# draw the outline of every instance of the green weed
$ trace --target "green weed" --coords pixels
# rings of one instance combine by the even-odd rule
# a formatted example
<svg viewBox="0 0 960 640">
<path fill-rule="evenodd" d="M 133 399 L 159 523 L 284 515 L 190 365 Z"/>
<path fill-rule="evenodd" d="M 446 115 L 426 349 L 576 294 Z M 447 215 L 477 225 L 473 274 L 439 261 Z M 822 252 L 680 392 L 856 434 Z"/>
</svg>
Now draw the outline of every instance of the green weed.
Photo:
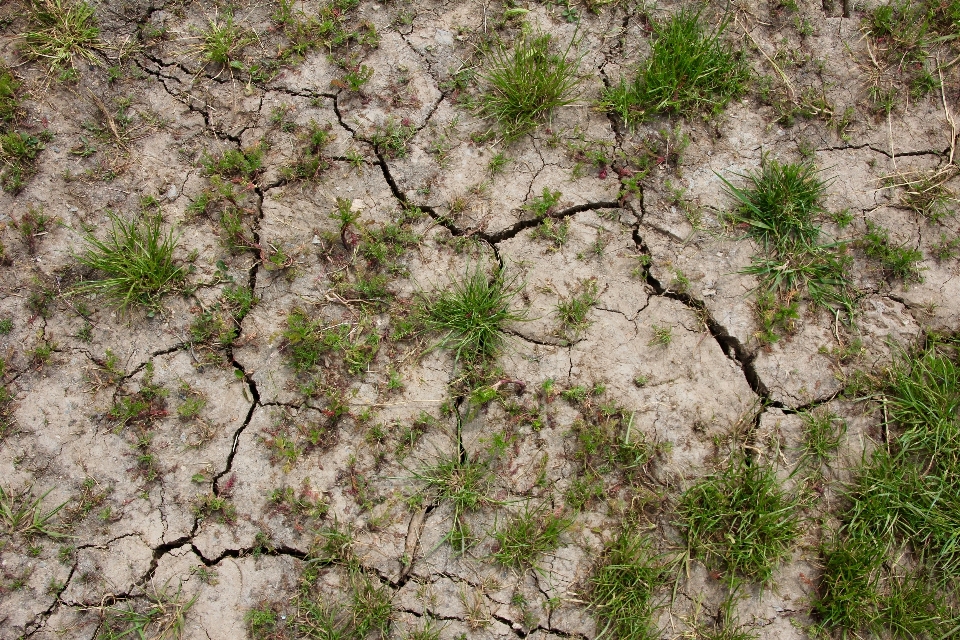
<svg viewBox="0 0 960 640">
<path fill-rule="evenodd" d="M 564 218 L 559 221 L 551 217 L 546 217 L 542 221 L 532 232 L 531 237 L 535 239 L 543 239 L 550 243 L 549 251 L 557 251 L 561 249 L 568 236 L 570 223 L 569 218 Z"/>
<path fill-rule="evenodd" d="M 26 182 L 36 171 L 37 157 L 40 151 L 44 149 L 44 143 L 52 139 L 52 135 L 46 130 L 33 135 L 17 131 L 11 131 L 6 133 L 0 133 L 0 184 L 5 192 L 16 194 L 25 186 Z"/>
<path fill-rule="evenodd" d="M 196 498 L 192 507 L 192 513 L 199 521 L 212 520 L 222 524 L 232 524 L 236 521 L 237 509 L 235 505 L 231 502 L 229 498 L 210 493 Z"/>
<path fill-rule="evenodd" d="M 605 91 L 601 103 L 605 108 L 621 117 L 628 125 L 632 126 L 660 114 L 673 114 L 686 115 L 693 111 L 717 113 L 732 99 L 742 94 L 749 78 L 749 69 L 742 56 L 733 52 L 731 47 L 720 42 L 727 20 L 711 33 L 706 32 L 699 11 L 682 10 L 665 23 L 654 25 L 655 38 L 650 56 L 637 72 L 632 82 L 622 79 L 619 84 Z"/>
<path fill-rule="evenodd" d="M 901 196 L 901 202 L 905 207 L 922 215 L 932 222 L 937 223 L 956 214 L 953 206 L 957 201 L 952 191 L 945 184 L 958 173 L 957 165 L 951 165 L 945 169 L 935 172 L 918 172 L 908 176 L 904 176 L 900 185 L 904 190 Z"/>
<path fill-rule="evenodd" d="M 295 10 L 296 4 L 294 0 L 280 0 L 278 9 L 271 17 L 281 29 L 286 41 L 281 43 L 277 58 L 284 61 L 297 61 L 313 50 L 323 50 L 330 54 L 339 66 L 350 65 L 350 61 L 359 59 L 363 50 L 378 47 L 379 37 L 373 23 L 357 15 L 358 0 L 331 0 L 321 3 L 317 10 L 307 13 L 300 9 Z"/>
<path fill-rule="evenodd" d="M 667 346 L 671 343 L 673 338 L 672 331 L 673 327 L 664 325 L 655 325 L 650 326 L 653 332 L 653 335 L 648 343 L 649 346 Z"/>
<path fill-rule="evenodd" d="M 579 70 L 580 58 L 569 57 L 576 44 L 574 38 L 561 53 L 551 53 L 551 36 L 547 34 L 535 34 L 525 31 L 517 40 L 513 50 L 509 52 L 502 44 L 492 49 L 482 81 L 487 87 L 480 99 L 478 114 L 495 119 L 505 140 L 512 141 L 532 131 L 549 117 L 556 109 L 573 103 L 578 98 Z"/>
<path fill-rule="evenodd" d="M 207 173 L 222 178 L 243 178 L 247 180 L 253 180 L 263 169 L 263 159 L 267 148 L 265 143 L 261 143 L 243 150 L 229 149 L 223 152 L 220 157 L 215 159 L 208 156 L 204 158 L 203 164 Z"/>
<path fill-rule="evenodd" d="M 544 218 L 554 213 L 561 197 L 561 191 L 552 191 L 545 186 L 541 196 L 534 197 L 530 202 L 525 204 L 523 208 L 533 214 L 536 219 Z"/>
<path fill-rule="evenodd" d="M 107 237 L 102 241 L 90 233 L 84 235 L 87 251 L 76 258 L 80 264 L 102 274 L 105 278 L 83 282 L 75 287 L 76 292 L 103 295 L 124 312 L 137 305 L 145 307 L 151 314 L 159 309 L 162 297 L 178 288 L 186 277 L 184 269 L 174 264 L 173 255 L 178 241 L 171 230 L 165 234 L 161 231 L 161 218 L 157 215 L 146 215 L 140 220 L 129 222 L 110 212 L 111 228 Z"/>
<path fill-rule="evenodd" d="M 416 128 L 405 120 L 398 122 L 393 119 L 389 119 L 383 124 L 378 126 L 370 137 L 370 142 L 374 147 L 377 153 L 389 158 L 405 158 L 408 152 L 407 144 L 416 132 Z"/>
<path fill-rule="evenodd" d="M 320 125 L 315 121 L 311 120 L 304 138 L 304 147 L 298 160 L 291 166 L 281 168 L 281 175 L 288 179 L 313 179 L 331 167 L 331 160 L 324 155 L 324 150 L 334 138 L 331 124 Z"/>
</svg>

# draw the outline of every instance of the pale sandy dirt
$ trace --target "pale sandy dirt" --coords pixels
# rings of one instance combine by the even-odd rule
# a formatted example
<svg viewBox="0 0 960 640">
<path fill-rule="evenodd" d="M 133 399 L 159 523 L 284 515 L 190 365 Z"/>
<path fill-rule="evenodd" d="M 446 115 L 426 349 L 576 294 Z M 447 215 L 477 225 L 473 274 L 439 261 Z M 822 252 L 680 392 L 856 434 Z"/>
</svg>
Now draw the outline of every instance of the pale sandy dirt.
<svg viewBox="0 0 960 640">
<path fill-rule="evenodd" d="M 836 117 L 851 108 L 851 122 L 842 133 L 827 116 L 782 123 L 755 88 L 712 119 L 654 120 L 632 131 L 593 106 L 601 92 L 649 54 L 649 22 L 675 10 L 670 3 L 645 12 L 630 2 L 613 3 L 596 16 L 579 5 L 583 96 L 546 125 L 509 146 L 483 135 L 492 125 L 464 107 L 453 77 L 476 64 L 478 35 L 495 29 L 504 7 L 488 2 L 362 2 L 355 15 L 380 33 L 379 47 L 356 50 L 373 75 L 359 95 L 336 85 L 343 72 L 320 50 L 262 80 L 197 62 L 198 34 L 219 14 L 202 2 L 94 2 L 111 67 L 123 41 L 147 45 L 124 53 L 120 80 L 109 83 L 105 69 L 81 62 L 78 82 L 59 82 L 19 53 L 24 20 L 14 3 L 0 10 L 0 57 L 27 87 L 24 126 L 53 133 L 23 191 L 0 194 L 0 238 L 10 262 L 0 267 L 0 318 L 13 322 L 0 344 L 14 427 L 0 439 L 0 484 L 65 508 L 52 520 L 69 538 L 0 534 L 0 638 L 96 638 L 103 608 L 127 602 L 142 609 L 152 598 L 190 600 L 183 638 L 246 638 L 248 611 L 270 605 L 287 614 L 320 528 L 335 525 L 353 532 L 355 558 L 392 596 L 391 637 L 402 638 L 435 620 L 442 638 L 595 638 L 600 631 L 583 592 L 604 546 L 636 503 L 660 551 L 676 554 L 685 547 L 671 509 L 683 490 L 724 463 L 731 442 L 773 465 L 789 489 L 802 447 L 802 411 L 823 407 L 848 420 L 847 434 L 794 552 L 765 587 L 745 587 L 735 604 L 736 622 L 759 639 L 807 639 L 822 523 L 831 519 L 850 469 L 878 435 L 878 418 L 840 395 L 849 374 L 887 364 L 895 342 L 909 344 L 926 330 L 956 330 L 960 304 L 960 263 L 934 257 L 935 243 L 958 235 L 956 217 L 934 223 L 903 207 L 899 190 L 883 182 L 893 172 L 944 167 L 951 142 L 939 94 L 896 109 L 888 118 L 871 113 L 866 96 L 872 74 L 860 20 L 810 2 L 797 3 L 814 32 L 801 36 L 790 19 L 760 3 L 741 2 L 727 37 L 745 45 L 755 74 L 776 77 L 763 54 L 777 56 L 795 92 L 819 88 Z M 921 251 L 922 283 L 892 280 L 855 250 L 851 274 L 861 295 L 853 324 L 803 304 L 793 332 L 772 345 L 761 343 L 754 296 L 759 281 L 742 271 L 762 249 L 723 221 L 731 202 L 720 179 L 756 170 L 764 158 L 799 161 L 803 149 L 829 178 L 826 207 L 851 212 L 849 227 L 823 222 L 827 237 L 856 241 L 870 221 L 888 228 L 895 243 Z M 616 470 L 605 478 L 605 498 L 588 500 L 536 569 L 507 569 L 493 562 L 498 527 L 528 507 L 563 510 L 567 493 L 581 475 L 573 433 L 589 409 L 543 390 L 552 383 L 557 390 L 604 385 L 597 401 L 624 409 L 634 432 L 658 449 L 635 483 Z M 462 394 L 463 370 L 432 334 L 394 340 L 392 333 L 418 300 L 448 287 L 470 271 L 501 266 L 525 288 L 511 303 L 526 320 L 509 322 L 499 366 L 504 401 L 478 407 Z M 103 300 L 71 295 L 85 229 L 101 235 L 109 228 L 108 210 L 132 217 L 145 196 L 158 199 L 164 221 L 179 233 L 176 261 L 189 267 L 190 292 L 167 296 L 157 314 L 119 312 Z M 355 228 L 384 229 L 410 204 L 424 213 L 403 227 L 419 238 L 402 252 L 385 285 L 393 302 L 371 312 L 337 285 L 356 276 L 359 257 L 346 252 L 333 217 L 339 198 L 359 215 Z M 461 557 L 447 541 L 455 514 L 416 477 L 437 461 L 485 457 L 498 434 L 507 439 L 490 480 L 488 501 L 464 517 L 478 543 Z M 211 183 L 203 161 L 267 141 L 261 172 L 235 184 L 244 227 L 260 248 L 229 251 L 217 214 L 198 215 L 187 208 Z M 319 388 L 289 365 L 288 316 L 294 310 L 379 340 L 371 361 L 352 373 L 332 354 L 321 359 Z M 719 620 L 728 592 L 700 562 L 690 559 L 658 616 L 662 638 L 688 637 Z M 228 347 L 190 338 L 205 313 L 233 325 L 222 298 L 237 287 L 248 289 L 256 300 Z M 240 57 L 245 61 L 271 59 L 282 40 L 271 20 L 273 2 L 238 6 L 235 19 L 258 35 Z M 281 171 L 299 158 L 310 122 L 329 126 L 328 167 L 312 179 L 291 179 Z M 148 422 L 124 426 L 109 415 L 116 402 L 158 386 L 165 390 Z M 104 119 L 91 94 L 111 105 L 128 96 L 134 123 L 122 143 L 90 130 Z M 540 236 L 528 205 L 548 188 L 562 193 L 550 216 L 569 228 L 560 244 Z M 624 192 L 623 157 L 645 144 L 663 154 L 636 194 Z M 530 2 L 526 19 L 566 43 L 576 32 L 555 7 Z M 556 307 L 592 285 L 598 294 L 582 328 L 562 327 Z M 16 225 L 31 207 L 57 219 L 31 250 Z M 408 128 L 409 140 L 402 158 L 373 147 L 378 128 L 390 123 Z M 298 513 L 275 499 L 282 490 L 327 505 L 321 516 Z M 335 601 L 347 591 L 343 570 L 327 567 L 319 580 Z M 613 164 L 594 167 L 577 152 L 602 149 Z M 168 40 L 145 42 L 143 25 L 169 29 Z M 348 412 L 334 418 L 330 390 L 341 392 Z M 678 164 L 670 152 L 678 132 L 689 139 Z M 859 338 L 863 352 L 848 360 L 835 353 Z M 487 168 L 499 151 L 510 159 L 500 174 Z M 205 401 L 196 416 L 177 413 L 198 397 Z M 45 342 L 55 346 L 46 363 L 32 355 Z M 91 141 L 98 150 L 87 158 L 70 152 Z M 280 266 L 261 259 L 280 250 L 289 260 Z M 42 315 L 33 303 L 45 290 L 50 300 Z M 231 511 L 203 510 L 211 500 L 222 500 Z"/>
</svg>

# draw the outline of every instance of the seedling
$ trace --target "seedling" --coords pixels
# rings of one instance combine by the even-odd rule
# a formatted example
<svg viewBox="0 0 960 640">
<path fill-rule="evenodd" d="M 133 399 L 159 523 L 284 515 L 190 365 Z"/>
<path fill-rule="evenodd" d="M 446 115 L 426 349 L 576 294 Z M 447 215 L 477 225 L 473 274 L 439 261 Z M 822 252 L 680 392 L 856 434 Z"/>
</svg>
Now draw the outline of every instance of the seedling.
<svg viewBox="0 0 960 640">
<path fill-rule="evenodd" d="M 0 127 L 13 122 L 22 116 L 23 112 L 20 106 L 20 92 L 22 88 L 22 84 L 12 73 L 6 66 L 0 65 Z"/>
<path fill-rule="evenodd" d="M 650 326 L 653 332 L 653 336 L 648 343 L 649 346 L 667 346 L 671 343 L 673 338 L 672 332 L 673 326 L 655 325 Z"/>
<path fill-rule="evenodd" d="M 561 196 L 561 191 L 552 191 L 545 186 L 541 196 L 535 197 L 528 203 L 524 205 L 524 209 L 531 212 L 537 220 L 552 214 L 560 200 Z"/>
<path fill-rule="evenodd" d="M 701 21 L 701 13 L 684 9 L 665 22 L 654 26 L 655 38 L 650 58 L 640 67 L 632 81 L 621 79 L 620 83 L 604 92 L 601 104 L 610 111 L 617 114 L 631 127 L 660 114 L 686 114 L 692 111 L 704 111 L 717 114 L 732 99 L 743 93 L 749 77 L 749 69 L 743 57 L 721 42 L 721 37 L 728 23 L 724 21 L 712 33 L 708 33 Z"/>
<path fill-rule="evenodd" d="M 491 175 L 497 175 L 502 173 L 509 160 L 505 153 L 501 151 L 494 155 L 489 162 L 487 169 Z"/>
<path fill-rule="evenodd" d="M 325 149 L 334 138 L 331 124 L 320 125 L 315 121 L 311 120 L 304 138 L 305 145 L 299 159 L 291 166 L 281 168 L 281 176 L 290 179 L 314 179 L 332 166 L 331 161 L 324 153 Z"/>
<path fill-rule="evenodd" d="M 570 57 L 571 51 L 575 51 L 576 38 L 571 39 L 564 51 L 558 54 L 551 53 L 551 35 L 524 31 L 510 52 L 502 44 L 492 49 L 482 81 L 487 87 L 480 100 L 478 114 L 496 120 L 504 139 L 509 142 L 517 139 L 530 132 L 547 120 L 556 109 L 571 104 L 578 98 L 579 68 L 581 58 Z"/>
<path fill-rule="evenodd" d="M 242 150 L 232 149 L 225 150 L 220 157 L 215 159 L 208 156 L 204 158 L 203 165 L 208 175 L 214 175 L 223 178 L 243 178 L 249 181 L 255 178 L 263 169 L 263 158 L 267 148 L 266 143 L 262 142 L 254 146 Z"/>
<path fill-rule="evenodd" d="M 546 217 L 542 221 L 534 230 L 531 235 L 532 238 L 547 240 L 550 244 L 548 251 L 554 252 L 560 250 L 566 241 L 569 231 L 570 222 L 568 217 L 558 221 L 554 218 Z"/>
<path fill-rule="evenodd" d="M 370 142 L 374 147 L 377 153 L 389 158 L 405 158 L 408 152 L 407 144 L 416 132 L 416 128 L 405 119 L 398 123 L 395 119 L 389 119 L 383 124 L 378 126 L 370 137 Z"/>
<path fill-rule="evenodd" d="M 78 293 L 90 293 L 103 295 L 122 311 L 128 311 L 135 306 L 145 307 L 150 314 L 159 310 L 162 297 L 178 288 L 185 278 L 184 269 L 174 264 L 173 255 L 178 241 L 171 230 L 165 234 L 161 231 L 161 218 L 156 215 L 145 215 L 141 220 L 127 221 L 110 212 L 111 229 L 106 239 L 100 240 L 91 233 L 85 234 L 84 239 L 88 247 L 85 253 L 77 257 L 79 263 L 107 276 L 102 279 L 83 282 L 74 289 Z"/>
</svg>

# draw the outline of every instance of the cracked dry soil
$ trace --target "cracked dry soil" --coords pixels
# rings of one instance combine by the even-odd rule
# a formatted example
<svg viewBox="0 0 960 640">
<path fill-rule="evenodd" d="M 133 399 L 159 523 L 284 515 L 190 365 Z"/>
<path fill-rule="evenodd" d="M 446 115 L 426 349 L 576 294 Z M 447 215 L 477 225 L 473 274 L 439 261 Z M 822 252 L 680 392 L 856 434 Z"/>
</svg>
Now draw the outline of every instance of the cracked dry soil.
<svg viewBox="0 0 960 640">
<path fill-rule="evenodd" d="M 21 52 L 27 12 L 17 1 L 0 8 L 0 58 L 25 86 L 23 128 L 52 133 L 22 191 L 1 194 L 0 318 L 13 321 L 0 343 L 12 403 L 0 446 L 0 482 L 9 493 L 42 498 L 43 511 L 65 504 L 49 523 L 64 538 L 3 533 L 0 545 L 0 638 L 95 638 L 108 609 L 181 598 L 184 638 L 248 638 L 251 610 L 269 609 L 285 620 L 323 528 L 349 531 L 357 566 L 390 594 L 389 636 L 403 638 L 433 619 L 441 637 L 595 638 L 601 631 L 584 593 L 602 549 L 626 518 L 640 518 L 664 554 L 685 552 L 672 507 L 683 490 L 721 465 L 732 447 L 776 465 L 785 479 L 799 462 L 803 412 L 824 406 L 849 424 L 837 459 L 805 513 L 801 540 L 766 588 L 747 585 L 733 604 L 737 621 L 758 638 L 806 638 L 819 573 L 818 547 L 851 466 L 879 435 L 881 417 L 841 394 L 849 375 L 889 363 L 893 343 L 911 344 L 927 330 L 956 330 L 960 295 L 957 258 L 936 259 L 933 245 L 959 231 L 952 216 L 935 223 L 901 206 L 901 193 L 883 179 L 897 171 L 943 167 L 954 145 L 944 108 L 958 99 L 955 69 L 944 91 L 878 116 L 866 100 L 873 72 L 859 6 L 845 17 L 835 4 L 738 2 L 726 37 L 744 50 L 756 79 L 748 93 L 711 118 L 655 119 L 632 130 L 594 106 L 601 92 L 645 58 L 650 49 L 650 24 L 678 7 L 635 3 L 522 3 L 523 19 L 563 41 L 580 37 L 582 96 L 528 136 L 505 146 L 468 107 L 486 34 L 517 34 L 500 2 L 364 1 L 344 14 L 348 27 L 377 33 L 377 41 L 281 56 L 290 43 L 271 1 L 222 5 L 176 0 L 104 0 L 93 4 L 102 42 L 93 61 L 77 60 L 75 78 L 63 80 Z M 757 278 L 743 272 L 761 248 L 722 221 L 731 204 L 720 179 L 756 170 L 764 157 L 790 161 L 812 156 L 828 181 L 826 208 L 851 214 L 849 226 L 823 225 L 838 240 L 858 239 L 870 221 L 890 229 L 894 241 L 922 252 L 922 283 L 891 280 L 855 250 L 851 273 L 859 292 L 855 323 L 803 304 L 792 331 L 771 345 L 758 340 Z M 419 299 L 444 289 L 467 272 L 500 266 L 524 288 L 511 302 L 528 317 L 508 324 L 494 401 L 471 397 L 462 368 L 430 333 L 402 331 Z M 103 300 L 72 294 L 85 233 L 104 234 L 113 211 L 129 219 L 147 206 L 178 234 L 176 261 L 189 269 L 184 291 L 166 296 L 158 313 L 116 311 Z M 584 474 L 573 432 L 590 410 L 560 394 L 576 387 L 598 390 L 594 406 L 617 406 L 655 453 L 638 474 L 612 469 L 599 477 L 600 492 L 570 505 Z M 663 638 L 690 637 L 729 614 L 723 580 L 692 559 L 677 569 L 676 587 L 656 620 Z M 522 570 L 497 564 L 494 530 L 525 508 L 544 508 L 573 518 L 556 547 Z M 461 516 L 424 484 L 421 471 L 442 460 L 467 462 L 487 456 L 492 473 L 480 508 Z M 345 327 L 354 365 L 329 351 L 307 372 L 291 365 L 290 318 Z M 201 62 L 202 34 L 229 14 L 253 36 L 227 66 Z M 757 89 L 764 77 L 785 97 L 817 91 L 831 111 L 788 119 Z M 210 160 L 251 148 L 262 151 L 261 165 L 245 175 L 213 175 Z M 585 291 L 596 292 L 585 322 L 573 328 L 559 324 L 556 305 Z M 546 237 L 529 206 L 545 189 L 561 193 L 549 215 L 565 236 Z M 234 236 L 223 224 L 226 209 L 195 207 L 204 193 L 227 190 L 241 229 Z M 289 170 L 303 160 L 306 131 L 328 134 L 309 176 Z M 344 570 L 332 564 L 316 580 L 335 602 L 348 590 Z M 372 73 L 358 92 L 345 85 L 339 55 Z M 472 531 L 472 546 L 457 554 L 449 533 L 457 517 Z M 54 221 L 38 235 L 21 233 L 26 213 L 40 210 Z M 653 150 L 650 172 L 630 190 L 638 149 Z M 358 218 L 345 233 L 330 215 L 343 206 Z M 149 408 L 119 420 L 116 407 L 138 399 Z M 391 233 L 387 258 L 362 250 Z M 306 1 L 294 8 L 314 16 L 325 3 Z M 499 174 L 487 168 L 499 152 L 509 160 Z M 835 355 L 860 340 L 856 359 Z M 392 131 L 401 146 L 385 145 L 383 131 Z M 371 299 L 361 288 L 372 283 L 383 287 Z"/>
</svg>

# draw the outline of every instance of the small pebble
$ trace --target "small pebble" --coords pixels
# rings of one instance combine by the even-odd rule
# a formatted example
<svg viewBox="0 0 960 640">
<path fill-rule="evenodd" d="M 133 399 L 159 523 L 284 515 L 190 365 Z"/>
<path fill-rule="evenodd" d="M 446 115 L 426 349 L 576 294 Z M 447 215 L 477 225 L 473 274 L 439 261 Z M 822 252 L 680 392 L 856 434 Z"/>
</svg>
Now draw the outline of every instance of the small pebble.
<svg viewBox="0 0 960 640">
<path fill-rule="evenodd" d="M 175 185 L 171 185 L 168 190 L 166 194 L 166 198 L 171 201 L 175 200 L 179 196 L 179 191 Z"/>
</svg>

